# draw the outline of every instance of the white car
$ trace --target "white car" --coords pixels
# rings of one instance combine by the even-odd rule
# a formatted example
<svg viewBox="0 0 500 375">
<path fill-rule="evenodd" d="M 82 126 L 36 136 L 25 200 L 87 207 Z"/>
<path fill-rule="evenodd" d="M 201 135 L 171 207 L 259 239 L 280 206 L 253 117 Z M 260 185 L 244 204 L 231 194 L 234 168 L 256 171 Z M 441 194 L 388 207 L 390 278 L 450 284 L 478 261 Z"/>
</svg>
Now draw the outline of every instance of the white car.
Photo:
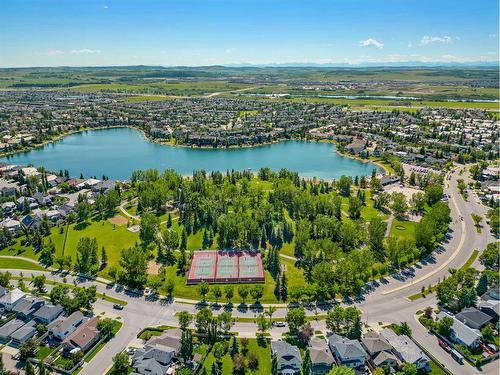
<svg viewBox="0 0 500 375">
<path fill-rule="evenodd" d="M 283 322 L 281 321 L 277 321 L 272 324 L 276 327 L 284 327 L 287 325 Z"/>
</svg>

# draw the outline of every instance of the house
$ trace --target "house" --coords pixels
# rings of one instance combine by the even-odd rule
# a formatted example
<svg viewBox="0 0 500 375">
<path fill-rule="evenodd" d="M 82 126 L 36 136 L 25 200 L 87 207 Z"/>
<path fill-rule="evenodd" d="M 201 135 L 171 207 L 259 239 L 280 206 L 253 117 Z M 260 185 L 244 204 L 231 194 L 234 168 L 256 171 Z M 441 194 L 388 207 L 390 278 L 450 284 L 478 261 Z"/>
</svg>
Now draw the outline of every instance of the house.
<svg viewBox="0 0 500 375">
<path fill-rule="evenodd" d="M 50 324 L 49 323 L 48 330 L 49 334 L 58 339 L 62 341 L 63 340 L 76 330 L 77 327 L 83 322 L 84 318 L 83 314 L 79 311 L 72 313 L 69 317 L 65 317 L 59 318 Z"/>
<path fill-rule="evenodd" d="M 72 350 L 77 349 L 81 350 L 82 352 L 86 352 L 92 345 L 98 341 L 100 336 L 99 331 L 97 328 L 99 317 L 94 317 L 89 319 L 78 326 L 73 333 L 70 334 L 62 343 L 63 349 L 66 353 L 70 353 Z"/>
<path fill-rule="evenodd" d="M 36 326 L 36 322 L 33 320 L 31 320 L 18 329 L 10 335 L 10 337 L 15 345 L 19 345 L 24 343 L 25 342 L 29 339 L 36 335 L 37 331 Z"/>
<path fill-rule="evenodd" d="M 13 309 L 17 303 L 19 303 L 26 295 L 24 292 L 17 288 L 12 289 L 14 290 L 7 291 L 4 295 L 0 297 L 0 306 L 2 306 L 5 310 L 9 311 Z"/>
<path fill-rule="evenodd" d="M 149 345 L 161 345 L 172 349 L 173 356 L 176 357 L 178 356 L 181 348 L 181 341 L 182 331 L 179 329 L 169 329 L 165 331 L 159 336 L 154 336 L 149 339 L 147 343 Z"/>
<path fill-rule="evenodd" d="M 406 363 L 414 364 L 418 370 L 424 370 L 429 369 L 429 359 L 425 353 L 412 341 L 412 339 L 405 335 L 397 335 L 390 329 L 383 329 L 380 334 L 393 348 L 393 353 L 402 361 Z"/>
<path fill-rule="evenodd" d="M 395 183 L 399 183 L 400 181 L 399 177 L 394 175 L 384 175 L 380 180 L 382 186 L 385 186 L 390 185 Z"/>
<path fill-rule="evenodd" d="M 392 353 L 393 348 L 387 341 L 376 332 L 370 331 L 365 334 L 361 340 L 362 345 L 370 357 L 370 361 L 373 367 L 386 367 L 397 368 L 399 365 L 397 357 Z"/>
<path fill-rule="evenodd" d="M 295 346 L 288 343 L 284 341 L 271 341 L 271 349 L 272 355 L 276 357 L 277 361 L 277 374 L 290 375 L 299 375 L 301 371 L 302 361 L 299 349 Z"/>
<path fill-rule="evenodd" d="M 15 210 L 17 206 L 14 202 L 10 201 L 7 201 L 1 205 L 3 213 L 6 215 L 8 215 L 12 214 Z"/>
<path fill-rule="evenodd" d="M 329 346 L 336 359 L 337 363 L 352 368 L 364 368 L 366 356 L 366 352 L 365 351 L 358 340 L 354 340 L 346 338 L 336 334 L 332 334 L 328 340 Z"/>
<path fill-rule="evenodd" d="M 6 229 L 11 233 L 15 233 L 19 231 L 21 228 L 20 222 L 17 220 L 10 219 L 6 219 L 0 223 L 0 226 L 4 227 Z"/>
<path fill-rule="evenodd" d="M 500 314 L 500 294 L 497 286 L 496 288 L 492 288 L 482 295 L 478 304 L 478 308 L 483 312 L 487 314 L 492 318 L 492 322 L 494 323 L 498 322 Z"/>
<path fill-rule="evenodd" d="M 453 321 L 453 324 L 451 328 L 450 339 L 454 342 L 458 344 L 463 345 L 470 348 L 476 348 L 480 345 L 482 337 L 480 331 L 469 327 L 463 323 L 454 316 L 452 316 L 443 311 L 436 316 L 438 321 L 445 317 L 452 317 Z"/>
<path fill-rule="evenodd" d="M 45 304 L 45 300 L 40 298 L 32 297 L 27 297 L 19 301 L 13 308 L 12 311 L 16 313 L 18 317 L 26 319 L 27 318 L 31 318 L 34 313 Z"/>
<path fill-rule="evenodd" d="M 471 328 L 476 329 L 480 329 L 489 323 L 493 319 L 489 315 L 473 307 L 465 308 L 459 313 L 454 317 Z"/>
<path fill-rule="evenodd" d="M 2 326 L 0 328 L 0 340 L 3 341 L 7 341 L 10 339 L 10 335 L 20 328 L 25 324 L 22 320 L 18 319 L 14 319 L 9 321 Z"/>
<path fill-rule="evenodd" d="M 52 199 L 50 198 L 51 197 L 40 192 L 36 192 L 32 197 L 40 206 L 44 206 L 49 205 L 52 203 Z"/>
<path fill-rule="evenodd" d="M 63 313 L 63 309 L 62 306 L 58 305 L 47 304 L 39 308 L 33 315 L 33 318 L 39 322 L 43 324 L 48 324 L 52 322 L 56 319 Z"/>
<path fill-rule="evenodd" d="M 328 374 L 335 363 L 333 356 L 326 340 L 321 338 L 314 337 L 310 340 L 308 349 L 310 354 L 311 364 L 311 371 L 312 375 L 324 375 Z"/>
<path fill-rule="evenodd" d="M 150 375 L 161 375 L 166 374 L 174 355 L 172 348 L 164 346 L 160 344 L 148 345 L 147 343 L 144 348 L 136 351 L 132 357 L 132 366 L 139 374 Z"/>
</svg>

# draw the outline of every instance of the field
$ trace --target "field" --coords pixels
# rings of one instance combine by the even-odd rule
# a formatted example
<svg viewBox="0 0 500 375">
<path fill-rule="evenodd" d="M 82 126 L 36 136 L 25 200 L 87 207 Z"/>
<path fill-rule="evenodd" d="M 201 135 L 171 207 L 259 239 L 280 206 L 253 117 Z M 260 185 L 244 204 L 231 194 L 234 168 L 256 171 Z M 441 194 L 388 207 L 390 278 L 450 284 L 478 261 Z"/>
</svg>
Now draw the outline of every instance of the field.
<svg viewBox="0 0 500 375">
<path fill-rule="evenodd" d="M 498 87 L 466 84 L 476 80 L 498 81 L 499 76 L 497 67 L 443 68 L 417 67 L 407 68 L 346 68 L 324 67 L 250 67 L 238 68 L 217 66 L 192 68 L 180 67 L 131 67 L 72 68 L 38 68 L 0 69 L 0 89 L 27 88 L 57 90 L 61 89 L 82 92 L 115 92 L 132 94 L 123 99 L 128 102 L 158 101 L 182 97 L 208 97 L 219 95 L 247 100 L 269 100 L 269 95 L 278 94 L 288 96 L 271 99 L 295 102 L 308 102 L 347 105 L 360 110 L 368 109 L 386 111 L 396 110 L 413 112 L 422 107 L 472 108 L 500 111 L 498 102 L 474 102 L 470 100 L 499 100 Z M 394 96 L 419 98 L 414 100 L 376 98 L 378 96 Z M 324 96 L 375 96 L 375 98 L 328 98 Z M 353 86 L 336 85 L 339 81 L 356 82 Z M 390 82 L 381 86 L 371 84 L 380 81 Z M 448 101 L 457 99 L 465 102 Z M 241 113 L 247 115 L 254 113 Z"/>
</svg>

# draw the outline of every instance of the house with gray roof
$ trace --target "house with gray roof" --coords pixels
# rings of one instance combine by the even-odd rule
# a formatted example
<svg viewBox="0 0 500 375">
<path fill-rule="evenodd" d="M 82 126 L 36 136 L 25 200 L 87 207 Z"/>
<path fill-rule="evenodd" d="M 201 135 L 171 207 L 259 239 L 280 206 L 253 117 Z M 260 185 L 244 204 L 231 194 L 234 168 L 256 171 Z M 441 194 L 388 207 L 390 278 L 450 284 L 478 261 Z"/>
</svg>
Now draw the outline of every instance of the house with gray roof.
<svg viewBox="0 0 500 375">
<path fill-rule="evenodd" d="M 383 329 L 380 334 L 393 348 L 393 352 L 402 362 L 407 363 L 414 364 L 418 370 L 422 370 L 429 369 L 429 359 L 425 353 L 414 343 L 412 339 L 405 335 L 396 335 L 395 332 L 390 329 Z"/>
<path fill-rule="evenodd" d="M 132 358 L 132 366 L 137 373 L 147 375 L 162 375 L 166 373 L 175 354 L 175 349 L 159 344 L 150 345 L 146 344 L 144 348 L 136 351 Z"/>
<path fill-rule="evenodd" d="M 41 307 L 45 304 L 45 300 L 35 297 L 26 297 L 21 300 L 13 307 L 12 311 L 16 313 L 18 317 L 26 319 L 27 318 L 31 318 L 34 313 Z"/>
<path fill-rule="evenodd" d="M 470 308 L 465 308 L 459 313 L 454 317 L 471 328 L 476 329 L 480 329 L 489 323 L 493 319 L 489 315 L 479 310 L 474 307 L 468 307 Z"/>
<path fill-rule="evenodd" d="M 299 375 L 301 371 L 302 361 L 299 349 L 295 346 L 288 343 L 284 341 L 271 341 L 271 349 L 272 355 L 276 357 L 277 361 L 277 373 L 280 375 Z"/>
<path fill-rule="evenodd" d="M 453 320 L 453 324 L 451 328 L 450 339 L 454 342 L 467 347 L 472 348 L 476 348 L 481 344 L 482 336 L 479 330 L 471 328 L 459 320 L 454 316 L 452 316 L 443 311 L 436 316 L 438 321 L 445 317 L 451 317 Z"/>
<path fill-rule="evenodd" d="M 337 363 L 352 368 L 364 368 L 366 356 L 366 352 L 365 351 L 358 340 L 354 340 L 346 338 L 336 334 L 332 334 L 328 340 L 329 346 L 336 359 Z"/>
<path fill-rule="evenodd" d="M 39 322 L 43 324 L 48 324 L 52 322 L 56 319 L 63 313 L 63 309 L 62 306 L 58 305 L 46 304 L 39 309 L 33 314 L 33 318 Z"/>
<path fill-rule="evenodd" d="M 373 331 L 370 331 L 365 334 L 361 340 L 362 345 L 365 350 L 369 354 L 371 363 L 375 367 L 384 367 L 388 366 L 392 368 L 395 368 L 399 366 L 398 360 L 396 356 L 392 353 L 393 348 L 381 335 Z"/>
<path fill-rule="evenodd" d="M 4 341 L 8 341 L 10 339 L 10 335 L 20 328 L 25 324 L 22 320 L 18 319 L 14 319 L 9 321 L 2 326 L 0 328 L 0 340 Z"/>
<path fill-rule="evenodd" d="M 31 320 L 18 329 L 10 335 L 10 337 L 15 345 L 19 345 L 24 343 L 25 342 L 29 339 L 36 335 L 37 331 L 36 328 L 36 322 L 33 320 Z"/>
<path fill-rule="evenodd" d="M 84 316 L 80 311 L 76 311 L 67 317 L 61 317 L 49 324 L 48 329 L 49 334 L 61 341 L 67 338 L 71 333 L 75 331 L 78 326 L 84 321 Z"/>
<path fill-rule="evenodd" d="M 314 337 L 310 339 L 308 351 L 309 351 L 311 362 L 311 371 L 312 375 L 324 375 L 328 374 L 331 369 L 335 364 L 335 360 L 326 340 L 322 338 Z"/>
</svg>

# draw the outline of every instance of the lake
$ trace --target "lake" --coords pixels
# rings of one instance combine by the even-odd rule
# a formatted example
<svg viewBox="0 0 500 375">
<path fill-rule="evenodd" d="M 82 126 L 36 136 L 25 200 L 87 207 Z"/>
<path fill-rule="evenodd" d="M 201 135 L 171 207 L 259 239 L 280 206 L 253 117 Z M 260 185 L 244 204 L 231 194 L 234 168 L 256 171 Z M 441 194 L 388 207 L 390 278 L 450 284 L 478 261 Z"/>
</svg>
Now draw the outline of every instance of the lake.
<svg viewBox="0 0 500 375">
<path fill-rule="evenodd" d="M 262 167 L 269 167 L 274 170 L 285 168 L 299 173 L 302 177 L 309 178 L 316 177 L 328 180 L 336 179 L 343 175 L 359 176 L 371 174 L 373 169 L 380 170 L 375 164 L 362 162 L 339 155 L 334 144 L 327 143 L 300 141 L 289 141 L 249 148 L 213 149 L 202 149 L 170 146 L 148 142 L 138 130 L 127 128 L 112 128 L 107 129 L 87 131 L 71 134 L 58 141 L 24 153 L 19 153 L 0 159 L 0 161 L 20 165 L 32 164 L 37 167 L 42 166 L 53 171 L 68 169 L 71 176 L 79 176 L 81 172 L 85 177 L 105 175 L 112 179 L 128 180 L 134 170 L 155 168 L 159 170 L 173 169 L 184 175 L 191 175 L 193 170 L 204 169 L 208 171 L 244 170 L 250 168 L 253 172 Z"/>
</svg>

